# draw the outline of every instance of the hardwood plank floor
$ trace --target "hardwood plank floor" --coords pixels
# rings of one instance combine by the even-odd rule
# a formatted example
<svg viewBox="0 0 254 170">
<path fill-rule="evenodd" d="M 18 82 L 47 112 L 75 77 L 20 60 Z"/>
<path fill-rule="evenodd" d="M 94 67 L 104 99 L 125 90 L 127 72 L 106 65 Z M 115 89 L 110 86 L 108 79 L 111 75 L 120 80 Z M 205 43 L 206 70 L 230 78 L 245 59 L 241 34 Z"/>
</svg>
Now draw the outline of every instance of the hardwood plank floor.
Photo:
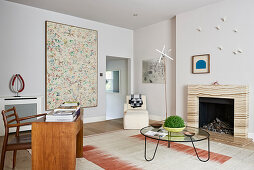
<svg viewBox="0 0 254 170">
<path fill-rule="evenodd" d="M 113 120 L 109 120 L 100 122 L 90 123 L 84 124 L 84 130 L 83 132 L 84 136 L 109 132 L 123 129 L 123 119 L 115 119 Z M 17 160 L 16 169 L 19 170 L 27 170 L 31 169 L 31 155 L 26 150 L 22 150 L 17 152 Z M 7 152 L 6 155 L 5 162 L 5 166 L 4 170 L 8 170 L 12 169 L 12 152 Z M 253 142 L 243 147 L 244 148 L 252 150 L 254 150 L 254 144 Z M 0 152 L 2 148 L 3 138 L 4 137 L 0 137 Z M 150 123 L 151 123 L 155 122 L 151 120 Z"/>
<path fill-rule="evenodd" d="M 103 133 L 117 130 L 123 129 L 123 119 L 112 119 L 114 120 L 109 120 L 98 122 L 92 123 L 88 123 L 84 124 L 84 128 L 83 135 L 86 136 L 90 135 Z"/>
</svg>

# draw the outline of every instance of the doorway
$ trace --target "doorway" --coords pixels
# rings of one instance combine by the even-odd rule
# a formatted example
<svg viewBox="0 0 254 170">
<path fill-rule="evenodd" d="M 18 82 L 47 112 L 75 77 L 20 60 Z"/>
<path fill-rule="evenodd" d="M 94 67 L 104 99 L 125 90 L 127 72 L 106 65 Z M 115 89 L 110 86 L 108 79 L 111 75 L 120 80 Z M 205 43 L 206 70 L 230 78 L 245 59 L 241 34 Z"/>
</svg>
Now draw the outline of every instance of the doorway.
<svg viewBox="0 0 254 170">
<path fill-rule="evenodd" d="M 123 116 L 124 106 L 126 95 L 128 94 L 129 90 L 129 65 L 130 59 L 126 58 L 118 57 L 107 56 L 106 59 L 106 120 L 116 119 L 124 117 Z"/>
</svg>

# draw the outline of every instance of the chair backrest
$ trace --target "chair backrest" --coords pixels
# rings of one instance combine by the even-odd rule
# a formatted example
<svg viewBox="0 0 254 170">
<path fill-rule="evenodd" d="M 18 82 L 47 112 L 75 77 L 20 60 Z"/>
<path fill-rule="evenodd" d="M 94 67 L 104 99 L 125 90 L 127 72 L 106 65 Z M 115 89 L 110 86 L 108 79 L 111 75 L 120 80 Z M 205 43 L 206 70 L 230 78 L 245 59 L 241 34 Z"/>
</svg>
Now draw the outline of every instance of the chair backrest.
<svg viewBox="0 0 254 170">
<path fill-rule="evenodd" d="M 5 129 L 5 133 L 7 133 L 8 135 L 9 131 L 8 125 L 11 124 L 16 123 L 20 123 L 18 115 L 16 111 L 16 108 L 14 107 L 12 108 L 11 108 L 7 110 L 2 110 L 3 121 L 4 123 Z M 16 136 L 18 136 L 19 132 L 19 127 L 17 127 L 16 130 Z"/>
<path fill-rule="evenodd" d="M 141 107 L 137 107 L 135 108 L 131 107 L 130 103 L 129 105 L 129 100 L 131 99 L 131 95 L 127 95 L 126 97 L 127 109 L 130 110 L 146 110 L 146 96 L 144 95 L 141 96 L 143 103 Z"/>
</svg>

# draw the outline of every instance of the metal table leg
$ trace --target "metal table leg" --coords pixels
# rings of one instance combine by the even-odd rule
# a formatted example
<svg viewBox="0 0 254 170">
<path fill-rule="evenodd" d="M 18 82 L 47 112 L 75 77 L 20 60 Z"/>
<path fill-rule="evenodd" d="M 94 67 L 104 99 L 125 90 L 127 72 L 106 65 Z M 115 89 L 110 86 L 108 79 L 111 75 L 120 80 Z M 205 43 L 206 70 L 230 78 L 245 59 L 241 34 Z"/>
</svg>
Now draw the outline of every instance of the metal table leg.
<svg viewBox="0 0 254 170">
<path fill-rule="evenodd" d="M 192 144 L 196 154 L 197 158 L 202 162 L 207 162 L 210 158 L 210 140 L 208 136 L 208 158 L 205 160 L 200 159 L 200 158 L 196 150 L 194 143 L 192 139 L 192 137 L 190 137 Z"/>
<path fill-rule="evenodd" d="M 155 151 L 152 158 L 151 159 L 147 159 L 146 152 L 146 136 L 145 138 L 145 151 L 144 156 L 146 161 L 152 161 L 154 159 L 158 146 L 160 140 L 158 140 L 155 150 Z"/>
<path fill-rule="evenodd" d="M 170 131 L 170 135 L 168 131 L 168 148 L 170 148 L 170 142 L 169 137 L 171 137 L 171 133 Z"/>
</svg>

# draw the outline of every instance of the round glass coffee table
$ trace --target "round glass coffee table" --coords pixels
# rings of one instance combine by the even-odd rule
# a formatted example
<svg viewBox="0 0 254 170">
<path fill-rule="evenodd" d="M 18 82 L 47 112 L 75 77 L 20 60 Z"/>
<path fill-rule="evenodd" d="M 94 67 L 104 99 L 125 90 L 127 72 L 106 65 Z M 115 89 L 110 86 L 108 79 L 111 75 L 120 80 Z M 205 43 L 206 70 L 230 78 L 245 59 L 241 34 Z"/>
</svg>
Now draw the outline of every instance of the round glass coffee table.
<svg viewBox="0 0 254 170">
<path fill-rule="evenodd" d="M 140 131 L 141 134 L 145 136 L 145 152 L 144 156 L 146 161 L 152 161 L 154 158 L 155 157 L 159 142 L 162 141 L 167 141 L 168 143 L 168 148 L 170 148 L 170 143 L 173 142 L 191 142 L 194 150 L 198 159 L 203 162 L 207 162 L 210 158 L 210 139 L 209 141 L 210 134 L 206 131 L 202 129 L 198 128 L 190 127 L 186 127 L 182 132 L 174 133 L 169 132 L 162 128 L 153 128 L 152 126 L 149 126 L 142 128 Z M 194 143 L 197 142 L 205 140 L 207 139 L 208 143 L 208 155 L 206 160 L 204 160 L 200 159 L 195 146 Z M 146 142 L 146 138 L 150 138 L 158 141 L 152 158 L 151 159 L 147 159 L 146 147 L 147 143 Z M 193 133 L 193 136 L 188 135 L 185 135 L 185 132 L 188 132 Z"/>
</svg>

